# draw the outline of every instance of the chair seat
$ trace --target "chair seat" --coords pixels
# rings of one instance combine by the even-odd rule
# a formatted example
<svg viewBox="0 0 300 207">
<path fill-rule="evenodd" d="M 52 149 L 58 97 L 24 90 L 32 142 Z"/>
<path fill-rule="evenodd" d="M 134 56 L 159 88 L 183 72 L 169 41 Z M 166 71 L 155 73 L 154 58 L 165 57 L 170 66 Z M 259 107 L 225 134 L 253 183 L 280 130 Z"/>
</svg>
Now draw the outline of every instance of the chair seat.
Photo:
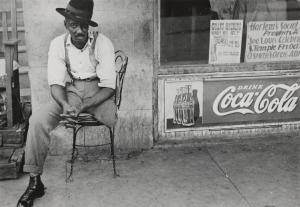
<svg viewBox="0 0 300 207">
<path fill-rule="evenodd" d="M 92 114 L 86 113 L 80 113 L 77 117 L 69 114 L 62 114 L 60 115 L 62 119 L 60 122 L 60 123 L 65 125 L 67 127 L 74 128 L 72 127 L 81 126 L 99 126 L 104 125 L 104 124 L 96 119 Z"/>
</svg>

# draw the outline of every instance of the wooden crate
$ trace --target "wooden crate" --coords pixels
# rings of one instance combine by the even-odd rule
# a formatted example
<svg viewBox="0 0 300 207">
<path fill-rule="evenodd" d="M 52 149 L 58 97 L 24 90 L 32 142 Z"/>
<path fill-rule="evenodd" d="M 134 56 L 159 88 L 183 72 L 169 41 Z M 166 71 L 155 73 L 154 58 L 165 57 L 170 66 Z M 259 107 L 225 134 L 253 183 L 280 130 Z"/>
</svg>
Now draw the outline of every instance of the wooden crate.
<svg viewBox="0 0 300 207">
<path fill-rule="evenodd" d="M 19 177 L 21 173 L 22 169 L 22 164 L 24 156 L 24 149 L 22 148 L 0 148 L 0 180 L 7 179 L 15 179 Z"/>
<path fill-rule="evenodd" d="M 20 124 L 18 125 L 8 129 L 4 129 L 0 130 L 0 150 L 2 146 L 3 147 L 19 148 L 23 146 L 25 142 L 25 126 L 24 124 Z"/>
<path fill-rule="evenodd" d="M 24 154 L 25 132 L 26 131 L 25 127 L 25 123 L 23 124 L 19 124 L 12 128 L 0 130 L 0 180 L 3 179 L 14 179 L 18 178 L 22 170 Z"/>
</svg>

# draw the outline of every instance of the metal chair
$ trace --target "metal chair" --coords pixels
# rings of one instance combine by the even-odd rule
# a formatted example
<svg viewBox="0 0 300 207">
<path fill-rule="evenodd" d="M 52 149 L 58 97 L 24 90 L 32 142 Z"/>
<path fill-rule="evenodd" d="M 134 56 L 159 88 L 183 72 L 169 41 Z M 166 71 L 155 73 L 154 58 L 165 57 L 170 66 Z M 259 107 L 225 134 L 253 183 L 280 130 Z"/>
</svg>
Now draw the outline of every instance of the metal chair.
<svg viewBox="0 0 300 207">
<path fill-rule="evenodd" d="M 70 117 L 66 115 L 62 115 L 62 119 L 61 123 L 67 128 L 73 128 L 73 133 L 72 154 L 71 159 L 66 162 L 66 182 L 72 182 L 73 167 L 74 163 L 77 157 L 78 151 L 77 147 L 98 147 L 110 145 L 110 149 L 113 166 L 114 177 L 119 176 L 116 171 L 116 168 L 114 144 L 115 129 L 107 126 L 95 119 L 94 115 L 83 113 L 78 115 L 78 117 Z M 84 145 L 80 145 L 76 144 L 77 135 L 80 129 L 86 126 L 103 126 L 109 129 L 110 138 L 110 142 L 108 143 L 97 145 L 88 145 L 90 146 Z M 115 103 L 118 109 L 119 109 L 121 103 L 122 97 L 122 90 L 124 78 L 127 66 L 128 61 L 128 57 L 124 53 L 124 52 L 120 50 L 115 52 L 115 61 L 117 70 L 115 95 Z M 67 170 L 67 163 L 71 164 L 69 176 Z"/>
</svg>

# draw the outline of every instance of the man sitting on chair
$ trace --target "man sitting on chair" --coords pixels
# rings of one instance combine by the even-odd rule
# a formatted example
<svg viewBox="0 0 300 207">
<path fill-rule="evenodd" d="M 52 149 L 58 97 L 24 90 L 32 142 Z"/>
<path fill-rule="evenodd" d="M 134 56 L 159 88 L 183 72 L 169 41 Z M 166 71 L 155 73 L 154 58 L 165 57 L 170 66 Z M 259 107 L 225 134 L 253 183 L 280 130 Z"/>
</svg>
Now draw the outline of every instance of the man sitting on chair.
<svg viewBox="0 0 300 207">
<path fill-rule="evenodd" d="M 25 206 L 33 206 L 34 199 L 44 195 L 44 186 L 41 180 L 40 176 L 43 172 L 43 167 L 47 154 L 50 141 L 50 137 L 49 133 L 57 126 L 60 120 L 60 114 L 64 114 L 77 115 L 81 112 L 88 112 L 92 114 L 101 122 L 109 127 L 113 127 L 116 122 L 116 107 L 113 97 L 115 90 L 115 84 L 116 78 L 114 56 L 114 48 L 111 41 L 104 34 L 89 33 L 89 26 L 96 27 L 97 23 L 91 20 L 94 4 L 92 0 L 71 0 L 66 8 L 58 8 L 55 10 L 65 17 L 64 24 L 68 33 L 57 37 L 51 42 L 48 55 L 48 80 L 52 97 L 53 98 L 49 104 L 36 111 L 34 111 L 30 119 L 25 152 L 25 160 L 24 171 L 30 173 L 30 177 L 29 184 L 25 192 L 19 200 L 18 205 Z"/>
</svg>

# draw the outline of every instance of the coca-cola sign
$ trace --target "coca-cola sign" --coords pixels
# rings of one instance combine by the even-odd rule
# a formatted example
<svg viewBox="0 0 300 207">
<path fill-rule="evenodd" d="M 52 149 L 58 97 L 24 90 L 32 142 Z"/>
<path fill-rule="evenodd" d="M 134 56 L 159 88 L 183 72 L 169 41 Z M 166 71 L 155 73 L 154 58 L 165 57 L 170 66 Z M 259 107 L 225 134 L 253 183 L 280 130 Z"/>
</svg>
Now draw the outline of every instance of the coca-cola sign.
<svg viewBox="0 0 300 207">
<path fill-rule="evenodd" d="M 264 121 L 287 120 L 297 119 L 300 118 L 299 96 L 300 94 L 300 84 L 298 83 L 299 77 L 284 77 L 286 78 L 251 79 L 229 80 L 222 80 L 206 81 L 204 84 L 204 106 L 203 123 L 205 124 L 218 123 Z"/>
</svg>

